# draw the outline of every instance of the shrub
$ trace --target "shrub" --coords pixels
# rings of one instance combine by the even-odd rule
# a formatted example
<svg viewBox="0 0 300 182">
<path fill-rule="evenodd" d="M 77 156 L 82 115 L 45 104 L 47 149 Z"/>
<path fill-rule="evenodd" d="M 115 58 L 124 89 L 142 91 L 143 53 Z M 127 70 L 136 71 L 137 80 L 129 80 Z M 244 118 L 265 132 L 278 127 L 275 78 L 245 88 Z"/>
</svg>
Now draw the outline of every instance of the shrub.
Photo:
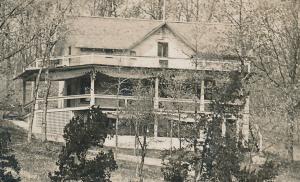
<svg viewBox="0 0 300 182">
<path fill-rule="evenodd" d="M 15 157 L 14 155 L 10 154 L 12 151 L 9 146 L 11 139 L 10 133 L 0 128 L 0 181 L 3 181 L 16 182 L 20 181 L 20 177 L 18 176 L 20 169 L 18 162 Z"/>
<path fill-rule="evenodd" d="M 189 161 L 186 159 L 187 155 L 186 154 L 188 153 L 183 150 L 176 150 L 172 151 L 172 156 L 168 156 L 169 150 L 164 151 L 163 155 L 162 153 L 163 163 L 162 161 L 163 166 L 161 169 L 165 181 L 174 182 L 174 181 L 178 182 L 182 182 L 186 180 L 188 176 L 189 168 L 190 164 L 186 161 Z"/>
<path fill-rule="evenodd" d="M 110 124 L 109 120 L 106 115 L 102 113 L 101 109 L 92 107 L 87 113 L 86 117 L 76 117 L 71 120 L 69 124 L 66 125 L 63 136 L 65 140 L 66 144 L 62 149 L 57 164 L 59 166 L 59 170 L 49 174 L 50 179 L 53 181 L 78 180 L 85 181 L 110 181 L 110 172 L 117 169 L 117 165 L 112 151 L 105 152 L 102 150 L 91 160 L 87 159 L 88 151 L 91 147 L 103 148 L 103 145 L 106 138 L 111 132 Z"/>
</svg>

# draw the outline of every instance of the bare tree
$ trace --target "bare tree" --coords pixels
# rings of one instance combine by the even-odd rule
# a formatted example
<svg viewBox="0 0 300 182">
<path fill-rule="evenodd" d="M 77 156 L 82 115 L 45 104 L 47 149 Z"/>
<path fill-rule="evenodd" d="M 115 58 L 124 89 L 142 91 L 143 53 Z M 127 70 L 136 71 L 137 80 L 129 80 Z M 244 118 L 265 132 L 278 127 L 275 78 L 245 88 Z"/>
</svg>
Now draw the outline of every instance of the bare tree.
<svg viewBox="0 0 300 182">
<path fill-rule="evenodd" d="M 47 141 L 47 113 L 48 101 L 47 101 L 49 94 L 51 85 L 51 81 L 49 75 L 49 70 L 52 65 L 50 58 L 54 55 L 54 48 L 57 43 L 65 38 L 67 32 L 66 21 L 66 16 L 70 11 L 72 7 L 72 1 L 68 1 L 64 3 L 47 1 L 48 2 L 42 2 L 36 6 L 39 8 L 37 11 L 38 18 L 35 20 L 38 25 L 38 31 L 40 32 L 39 43 L 40 50 L 41 54 L 40 68 L 38 74 L 36 78 L 36 82 L 34 90 L 33 103 L 31 114 L 31 119 L 29 123 L 28 142 L 32 141 L 31 140 L 32 130 L 32 126 L 34 117 L 36 100 L 37 99 L 40 83 L 41 76 L 44 71 L 45 88 L 44 99 L 44 113 L 42 119 L 42 125 L 43 141 Z"/>
<path fill-rule="evenodd" d="M 258 37 L 255 40 L 255 44 L 254 55 L 258 58 L 254 63 L 255 67 L 258 71 L 258 73 L 262 75 L 273 85 L 275 90 L 281 94 L 277 96 L 286 101 L 280 104 L 285 111 L 287 123 L 286 122 L 287 136 L 287 143 L 288 157 L 290 161 L 294 161 L 294 141 L 296 118 L 295 119 L 299 106 L 299 94 L 298 90 L 299 84 L 298 76 L 299 76 L 298 69 L 300 48 L 299 43 L 300 38 L 299 23 L 299 2 L 295 0 L 291 0 L 281 4 L 269 4 L 267 3 L 260 6 L 257 12 L 257 18 L 255 22 L 255 29 L 251 32 L 253 36 Z"/>
<path fill-rule="evenodd" d="M 122 0 L 91 0 L 87 2 L 89 3 L 89 5 L 90 15 L 94 16 L 111 17 L 117 17 L 119 16 L 119 12 L 118 12 L 121 8 L 121 7 L 124 3 L 124 1 Z"/>
<path fill-rule="evenodd" d="M 135 97 L 136 95 L 136 100 L 127 107 L 125 113 L 128 117 L 127 121 L 131 123 L 134 126 L 135 140 L 140 149 L 140 162 L 137 169 L 138 169 L 137 174 L 139 178 L 139 182 L 140 180 L 142 182 L 144 177 L 143 170 L 145 159 L 147 152 L 148 138 L 150 134 L 150 128 L 153 124 L 156 116 L 155 116 L 153 104 L 153 89 L 151 85 L 145 84 L 142 83 L 142 80 L 138 80 L 134 88 L 134 92 L 133 93 Z"/>
</svg>

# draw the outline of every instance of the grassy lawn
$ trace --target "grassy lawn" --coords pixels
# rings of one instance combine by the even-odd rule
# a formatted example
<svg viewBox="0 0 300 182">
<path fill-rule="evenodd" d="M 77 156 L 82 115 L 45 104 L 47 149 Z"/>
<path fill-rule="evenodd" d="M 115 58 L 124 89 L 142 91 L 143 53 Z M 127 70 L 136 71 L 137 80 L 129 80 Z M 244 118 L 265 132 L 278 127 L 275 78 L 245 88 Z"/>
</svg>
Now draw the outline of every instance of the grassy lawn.
<svg viewBox="0 0 300 182">
<path fill-rule="evenodd" d="M 57 169 L 56 163 L 61 146 L 61 144 L 51 142 L 43 143 L 38 140 L 33 140 L 32 144 L 27 144 L 26 141 L 27 133 L 23 129 L 13 125 L 9 122 L 4 121 L 0 121 L 0 127 L 7 129 L 11 133 L 12 137 L 12 143 L 15 154 L 17 158 L 22 169 L 20 174 L 23 182 L 45 182 L 49 181 L 48 177 L 48 173 L 53 171 Z M 123 161 L 117 161 L 118 165 L 118 170 L 112 173 L 111 181 L 133 181 L 135 177 L 136 164 L 131 162 Z M 163 181 L 161 173 L 159 167 L 149 166 L 145 166 L 145 182 L 156 182 Z M 129 153 L 134 151 L 123 149 L 125 150 L 120 150 L 120 152 Z"/>
<path fill-rule="evenodd" d="M 19 162 L 22 169 L 20 174 L 22 181 L 27 182 L 45 182 L 49 181 L 48 177 L 48 173 L 53 171 L 57 169 L 56 162 L 61 148 L 61 144 L 52 142 L 43 143 L 38 140 L 34 139 L 31 144 L 26 144 L 27 133 L 23 129 L 16 126 L 6 121 L 0 121 L 0 127 L 6 129 L 11 133 L 12 137 L 12 143 L 15 154 Z M 118 165 L 118 170 L 112 173 L 111 181 L 121 181 L 125 182 L 130 181 L 134 181 L 135 177 L 136 164 L 132 162 L 124 161 L 117 161 Z M 278 182 L 296 182 L 300 181 L 300 161 L 296 161 L 291 165 L 287 165 L 282 168 L 280 174 L 275 181 Z M 145 166 L 145 182 L 158 182 L 163 181 L 162 178 L 163 178 L 159 167 L 149 166 Z M 157 150 L 149 150 L 148 157 L 152 157 L 159 158 L 161 152 Z M 119 149 L 119 153 L 130 155 L 133 155 L 133 149 Z M 277 160 L 285 161 L 283 158 Z"/>
<path fill-rule="evenodd" d="M 157 158 L 161 158 L 161 150 L 148 149 L 147 152 L 147 153 L 146 157 Z M 118 150 L 119 153 L 129 155 L 134 155 L 134 149 L 120 148 Z M 104 148 L 110 149 L 115 152 L 115 148 L 113 147 L 106 147 Z M 135 152 L 139 155 L 140 153 L 140 149 Z"/>
</svg>

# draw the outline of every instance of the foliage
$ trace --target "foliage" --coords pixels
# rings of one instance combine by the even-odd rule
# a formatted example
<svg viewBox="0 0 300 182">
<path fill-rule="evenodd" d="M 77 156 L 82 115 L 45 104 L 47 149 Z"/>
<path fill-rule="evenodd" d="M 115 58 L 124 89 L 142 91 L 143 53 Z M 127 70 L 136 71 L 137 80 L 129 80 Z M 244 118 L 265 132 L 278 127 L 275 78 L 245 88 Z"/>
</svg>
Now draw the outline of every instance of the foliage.
<svg viewBox="0 0 300 182">
<path fill-rule="evenodd" d="M 184 136 L 184 140 L 188 144 L 181 150 L 175 150 L 169 158 L 169 162 L 163 162 L 164 166 L 162 169 L 165 179 L 169 181 L 174 178 L 182 179 L 185 178 L 186 170 L 190 169 L 195 171 L 194 180 L 201 181 L 251 181 L 257 179 L 262 179 L 266 180 L 273 179 L 277 174 L 278 167 L 271 161 L 269 161 L 260 166 L 256 171 L 242 169 L 242 165 L 245 161 L 245 156 L 246 154 L 242 143 L 243 139 L 242 135 L 236 135 L 236 131 L 231 131 L 229 127 L 227 129 L 226 134 L 222 133 L 222 125 L 225 120 L 228 125 L 234 124 L 231 126 L 235 129 L 238 125 L 234 123 L 239 119 L 243 118 L 242 112 L 245 104 L 246 104 L 246 98 L 249 93 L 244 89 L 244 85 L 248 83 L 249 76 L 247 73 L 239 72 L 233 72 L 224 76 L 225 83 L 217 83 L 212 87 L 211 92 L 213 98 L 211 107 L 212 115 L 199 114 L 195 113 L 195 121 L 191 127 L 186 128 L 189 134 Z M 204 130 L 204 144 L 199 143 L 199 130 Z M 235 120 L 235 121 L 226 120 L 229 113 Z M 239 106 L 234 105 L 231 103 L 239 103 Z"/>
<path fill-rule="evenodd" d="M 57 165 L 59 166 L 59 170 L 49 174 L 50 179 L 53 181 L 76 180 L 89 181 L 109 181 L 110 176 L 110 172 L 117 169 L 117 165 L 113 155 L 112 151 L 107 152 L 101 151 L 97 154 L 95 158 L 91 160 L 87 159 L 88 151 L 91 147 L 98 147 L 102 148 L 106 138 L 111 132 L 111 128 L 109 122 L 109 120 L 105 114 L 103 114 L 99 107 L 97 108 L 92 107 L 88 112 L 86 116 L 73 118 L 70 123 L 66 125 L 63 136 L 67 144 L 62 148 Z"/>
<path fill-rule="evenodd" d="M 16 182 L 20 181 L 20 177 L 18 176 L 20 169 L 18 162 L 13 154 L 10 154 L 12 151 L 9 146 L 10 141 L 11 143 L 11 138 L 10 133 L 0 128 L 0 181 L 3 181 Z"/>
<path fill-rule="evenodd" d="M 127 108 L 123 111 L 129 116 L 124 121 L 135 127 L 134 128 L 135 142 L 135 151 L 140 146 L 140 162 L 137 168 L 137 174 L 139 177 L 139 181 L 143 181 L 144 175 L 143 176 L 144 168 L 144 163 L 146 155 L 147 155 L 148 137 L 151 136 L 150 131 L 152 130 L 155 119 L 157 117 L 154 112 L 153 103 L 153 98 L 154 92 L 152 88 L 145 85 L 151 85 L 151 80 L 147 80 L 139 80 L 133 87 L 133 93 L 137 98 L 137 100 L 129 104 Z"/>
<path fill-rule="evenodd" d="M 165 181 L 169 181 L 171 182 L 175 181 L 178 182 L 182 182 L 186 180 L 188 176 L 188 172 L 190 171 L 190 164 L 185 160 L 188 160 L 189 155 L 187 155 L 187 152 L 182 149 L 177 149 L 179 150 L 174 149 L 173 151 L 172 149 L 172 157 L 169 156 L 169 150 L 163 151 L 162 156 L 162 162 L 163 166 L 161 169 Z"/>
</svg>

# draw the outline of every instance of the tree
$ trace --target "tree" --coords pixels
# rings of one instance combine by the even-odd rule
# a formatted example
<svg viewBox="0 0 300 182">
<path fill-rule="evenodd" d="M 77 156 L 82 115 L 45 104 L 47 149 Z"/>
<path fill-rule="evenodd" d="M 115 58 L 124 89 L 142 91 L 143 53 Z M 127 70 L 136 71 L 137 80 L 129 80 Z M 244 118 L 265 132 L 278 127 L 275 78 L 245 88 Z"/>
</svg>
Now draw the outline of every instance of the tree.
<svg viewBox="0 0 300 182">
<path fill-rule="evenodd" d="M 103 114 L 99 107 L 97 108 L 92 107 L 85 116 L 81 117 L 76 117 L 71 120 L 69 124 L 66 125 L 63 136 L 65 140 L 66 144 L 62 149 L 57 164 L 59 166 L 59 170 L 49 174 L 50 179 L 53 181 L 78 180 L 87 181 L 110 181 L 110 172 L 117 169 L 117 165 L 111 150 L 107 152 L 102 150 L 91 160 L 88 159 L 88 150 L 92 147 L 98 147 L 99 149 L 103 149 L 104 142 L 108 135 L 112 133 L 111 129 L 111 125 L 109 120 L 105 114 Z"/>
<path fill-rule="evenodd" d="M 18 92 L 16 89 L 16 84 L 12 80 L 15 75 L 16 71 L 16 67 L 24 64 L 24 61 L 20 57 L 21 53 L 27 50 L 33 46 L 33 42 L 35 38 L 35 34 L 26 34 L 27 30 L 30 29 L 28 25 L 23 24 L 21 20 L 34 3 L 34 0 L 26 0 L 22 1 L 18 0 L 14 1 L 10 0 L 5 0 L 0 2 L 0 48 L 0 60 L 1 70 L 0 68 L 1 82 L 4 83 L 0 85 L 1 93 L 0 99 L 10 100 L 7 102 L 3 102 L 8 104 L 12 102 L 14 106 L 18 105 L 15 100 L 16 100 Z"/>
<path fill-rule="evenodd" d="M 188 176 L 188 172 L 190 172 L 190 168 L 189 170 L 190 164 L 186 161 L 190 160 L 187 158 L 189 157 L 186 152 L 182 149 L 177 149 L 179 150 L 174 150 L 172 151 L 173 155 L 170 155 L 169 151 L 166 151 L 162 156 L 162 160 L 163 167 L 161 168 L 164 178 L 165 181 L 174 182 L 174 181 L 179 182 L 183 182 L 187 180 Z M 165 159 L 168 159 L 168 161 L 165 161 Z"/>
<path fill-rule="evenodd" d="M 120 12 L 118 11 L 122 8 L 120 8 L 124 3 L 124 1 L 122 0 L 90 0 L 89 3 L 90 15 L 93 16 L 111 17 L 118 17 Z"/>
<path fill-rule="evenodd" d="M 161 85 L 161 94 L 160 92 L 161 97 L 165 97 L 174 100 L 168 104 L 163 110 L 168 113 L 168 114 L 171 118 L 175 116 L 177 123 L 176 122 L 177 127 L 177 131 L 173 131 L 173 126 L 170 127 L 171 131 L 170 132 L 172 138 L 174 132 L 174 136 L 177 136 L 179 140 L 179 147 L 180 149 L 182 145 L 182 141 L 181 136 L 182 135 L 181 128 L 183 127 L 181 122 L 184 114 L 184 109 L 187 105 L 187 103 L 181 101 L 181 99 L 191 98 L 193 94 L 193 89 L 191 89 L 190 81 L 186 78 L 184 78 L 184 76 L 188 75 L 184 72 L 175 71 L 177 72 L 175 75 L 173 71 L 165 71 L 161 77 L 160 83 Z M 173 122 L 171 122 L 172 124 L 173 125 Z"/>
<path fill-rule="evenodd" d="M 9 145 L 11 141 L 11 137 L 9 132 L 4 130 L 3 128 L 0 128 L 0 181 L 4 181 L 17 182 L 21 181 L 20 177 L 17 175 L 19 175 L 20 167 L 17 160 L 16 161 L 15 155 L 11 154 L 12 150 Z"/>
<path fill-rule="evenodd" d="M 298 89 L 299 85 L 298 76 L 299 76 L 298 69 L 300 48 L 299 45 L 300 36 L 298 11 L 299 13 L 299 1 L 292 0 L 279 4 L 273 3 L 267 3 L 261 4 L 256 12 L 257 15 L 250 33 L 253 43 L 253 54 L 257 59 L 252 63 L 255 67 L 257 74 L 263 77 L 273 87 L 272 92 L 277 94 L 277 98 L 282 101 L 277 107 L 281 109 L 285 114 L 287 118 L 282 118 L 286 121 L 287 141 L 288 160 L 293 161 L 294 159 L 294 142 L 296 122 L 296 117 L 299 112 L 299 96 Z"/>
<path fill-rule="evenodd" d="M 125 120 L 133 126 L 134 126 L 135 141 L 136 143 L 135 148 L 140 147 L 140 162 L 138 168 L 137 174 L 139 178 L 139 181 L 143 182 L 144 173 L 143 175 L 143 170 L 145 158 L 147 153 L 148 137 L 151 135 L 150 132 L 155 120 L 155 117 L 157 117 L 154 112 L 153 102 L 153 98 L 154 94 L 151 82 L 149 84 L 149 80 L 137 80 L 135 85 L 133 89 L 133 95 L 136 96 L 136 100 L 128 106 L 124 112 L 128 116 Z"/>
<path fill-rule="evenodd" d="M 236 71 L 219 77 L 217 80 L 221 80 L 222 77 L 224 80 L 217 82 L 215 86 L 212 89 L 212 94 L 213 98 L 211 106 L 211 115 L 202 114 L 197 116 L 193 126 L 188 129 L 189 135 L 185 137 L 185 141 L 189 143 L 181 150 L 175 150 L 172 156 L 168 158 L 170 162 L 163 162 L 164 166 L 162 170 L 166 179 L 179 178 L 186 178 L 185 175 L 187 169 L 192 169 L 195 173 L 194 181 L 250 181 L 254 179 L 265 180 L 273 179 L 278 174 L 278 166 L 272 161 L 268 161 L 255 170 L 247 166 L 242 170 L 242 164 L 247 163 L 246 158 L 246 151 L 242 143 L 243 137 L 236 131 L 237 127 L 236 125 L 229 126 L 232 124 L 230 120 L 226 121 L 227 125 L 225 136 L 222 130 L 222 126 L 229 115 L 236 120 L 240 120 L 243 116 L 243 109 L 248 93 L 242 88 L 249 78 L 245 78 L 246 73 Z M 191 151 L 191 146 L 195 146 L 197 140 L 199 140 L 199 129 L 204 130 L 204 144 L 201 146 L 197 145 L 197 151 Z M 176 163 L 173 161 L 179 157 L 177 156 L 183 156 Z M 267 173 L 269 166 L 273 172 L 268 172 Z M 262 171 L 267 171 L 266 175 Z M 187 163 L 189 167 L 185 167 Z"/>
<path fill-rule="evenodd" d="M 36 82 L 34 90 L 33 103 L 31 111 L 31 119 L 29 123 L 28 138 L 28 142 L 31 142 L 32 132 L 32 126 L 34 117 L 36 101 L 40 85 L 41 76 L 43 73 L 45 82 L 44 97 L 44 110 L 42 120 L 42 125 L 43 141 L 47 141 L 47 117 L 48 97 L 51 85 L 51 81 L 49 75 L 49 70 L 53 65 L 50 58 L 55 54 L 55 46 L 61 41 L 65 38 L 68 32 L 66 21 L 66 17 L 72 9 L 73 2 L 71 0 L 67 0 L 67 1 L 63 3 L 61 2 L 45 1 L 37 3 L 37 7 L 35 21 L 39 35 L 38 39 L 39 55 L 41 60 L 40 64 L 40 68 L 35 81 Z"/>
</svg>

